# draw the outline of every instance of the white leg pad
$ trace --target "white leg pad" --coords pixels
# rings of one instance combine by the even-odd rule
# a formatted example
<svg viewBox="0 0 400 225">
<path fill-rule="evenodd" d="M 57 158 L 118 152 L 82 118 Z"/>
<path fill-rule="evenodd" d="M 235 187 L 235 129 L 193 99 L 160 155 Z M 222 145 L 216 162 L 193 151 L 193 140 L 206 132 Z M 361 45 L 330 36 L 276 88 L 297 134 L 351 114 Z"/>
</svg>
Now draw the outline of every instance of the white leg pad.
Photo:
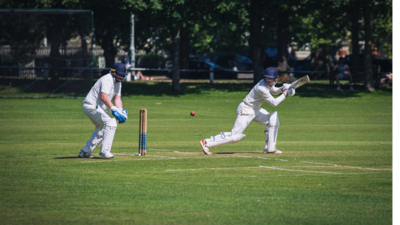
<svg viewBox="0 0 400 225">
<path fill-rule="evenodd" d="M 117 126 L 117 123 L 115 118 L 112 118 L 112 119 L 105 121 L 104 127 L 103 130 L 103 136 L 101 150 L 102 153 L 106 153 L 111 151 L 113 141 Z"/>
<path fill-rule="evenodd" d="M 84 151 L 88 153 L 89 153 L 93 152 L 96 147 L 102 142 L 103 134 L 103 130 L 98 130 L 97 126 L 96 129 L 92 134 L 91 138 L 87 141 L 85 146 L 83 148 Z"/>
<path fill-rule="evenodd" d="M 266 140 L 264 148 L 264 152 L 265 154 L 268 149 L 268 143 L 269 137 L 269 133 L 268 129 L 269 129 L 267 125 L 265 132 L 264 130 L 266 136 Z"/>
<path fill-rule="evenodd" d="M 222 132 L 218 135 L 210 137 L 212 138 L 206 139 L 205 140 L 205 146 L 209 148 L 215 147 L 218 146 L 237 142 L 242 139 L 246 135 L 242 134 L 231 135 L 231 132 Z"/>
<path fill-rule="evenodd" d="M 272 113 L 271 114 L 268 126 L 267 124 L 266 135 L 266 145 L 268 150 L 266 151 L 270 152 L 274 152 L 276 148 L 276 142 L 278 133 L 279 125 L 280 125 L 278 116 L 276 111 Z"/>
</svg>

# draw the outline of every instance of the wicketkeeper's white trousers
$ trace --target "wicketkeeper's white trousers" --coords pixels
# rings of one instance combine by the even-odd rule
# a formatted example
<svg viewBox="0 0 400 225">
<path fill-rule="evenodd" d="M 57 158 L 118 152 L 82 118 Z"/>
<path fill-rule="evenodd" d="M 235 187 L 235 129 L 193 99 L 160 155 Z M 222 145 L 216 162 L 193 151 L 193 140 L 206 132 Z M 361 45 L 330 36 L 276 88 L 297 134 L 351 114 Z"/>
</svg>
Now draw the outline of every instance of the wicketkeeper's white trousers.
<svg viewBox="0 0 400 225">
<path fill-rule="evenodd" d="M 93 152 L 96 147 L 101 143 L 103 143 L 100 151 L 104 153 L 111 151 L 112 144 L 114 137 L 117 125 L 115 118 L 111 117 L 106 110 L 102 108 L 95 105 L 83 104 L 83 110 L 84 114 L 88 117 L 95 126 L 95 129 L 90 138 L 86 143 L 86 144 L 83 148 L 84 151 L 89 153 Z"/>
</svg>

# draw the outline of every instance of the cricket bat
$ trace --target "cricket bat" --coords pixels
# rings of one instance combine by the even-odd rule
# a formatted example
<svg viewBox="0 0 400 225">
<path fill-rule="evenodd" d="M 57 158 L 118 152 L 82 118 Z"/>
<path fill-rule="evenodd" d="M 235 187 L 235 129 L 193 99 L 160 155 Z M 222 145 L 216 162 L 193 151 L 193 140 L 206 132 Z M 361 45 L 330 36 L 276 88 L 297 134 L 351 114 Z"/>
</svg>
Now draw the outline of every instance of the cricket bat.
<svg viewBox="0 0 400 225">
<path fill-rule="evenodd" d="M 302 86 L 305 84 L 306 84 L 310 82 L 309 76 L 307 75 L 305 76 L 304 76 L 297 80 L 292 83 L 291 84 L 290 88 L 298 89 L 297 88 Z"/>
</svg>

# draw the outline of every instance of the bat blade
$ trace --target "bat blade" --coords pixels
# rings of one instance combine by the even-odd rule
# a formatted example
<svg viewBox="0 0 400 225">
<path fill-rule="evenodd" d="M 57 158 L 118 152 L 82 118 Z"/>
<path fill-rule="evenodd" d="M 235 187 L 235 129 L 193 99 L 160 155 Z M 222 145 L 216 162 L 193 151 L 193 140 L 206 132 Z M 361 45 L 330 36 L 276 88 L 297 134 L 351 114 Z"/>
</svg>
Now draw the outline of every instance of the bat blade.
<svg viewBox="0 0 400 225">
<path fill-rule="evenodd" d="M 292 88 L 296 89 L 310 82 L 309 76 L 307 75 L 305 76 L 304 76 L 292 83 L 291 84 L 290 88 Z"/>
</svg>

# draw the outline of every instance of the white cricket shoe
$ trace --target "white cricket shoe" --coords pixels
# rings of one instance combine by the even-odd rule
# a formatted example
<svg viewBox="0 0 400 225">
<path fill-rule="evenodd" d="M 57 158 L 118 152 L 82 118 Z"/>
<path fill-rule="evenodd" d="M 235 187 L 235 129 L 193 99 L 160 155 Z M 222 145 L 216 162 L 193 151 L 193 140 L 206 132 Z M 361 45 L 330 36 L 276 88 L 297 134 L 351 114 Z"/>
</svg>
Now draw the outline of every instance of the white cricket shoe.
<svg viewBox="0 0 400 225">
<path fill-rule="evenodd" d="M 266 148 L 263 152 L 263 153 L 270 154 L 282 154 L 282 151 L 275 149 L 275 151 L 271 152 L 269 152 Z"/>
<path fill-rule="evenodd" d="M 200 141 L 200 144 L 203 150 L 204 154 L 209 155 L 213 154 L 208 150 L 210 149 L 205 146 L 205 140 L 201 140 L 203 141 Z"/>
<path fill-rule="evenodd" d="M 99 155 L 100 156 L 107 159 L 112 158 L 114 158 L 114 155 L 109 152 L 103 153 L 104 152 L 100 152 Z"/>
<path fill-rule="evenodd" d="M 81 158 L 93 158 L 94 156 L 92 154 L 85 152 L 83 149 L 79 152 L 78 157 Z"/>
</svg>

